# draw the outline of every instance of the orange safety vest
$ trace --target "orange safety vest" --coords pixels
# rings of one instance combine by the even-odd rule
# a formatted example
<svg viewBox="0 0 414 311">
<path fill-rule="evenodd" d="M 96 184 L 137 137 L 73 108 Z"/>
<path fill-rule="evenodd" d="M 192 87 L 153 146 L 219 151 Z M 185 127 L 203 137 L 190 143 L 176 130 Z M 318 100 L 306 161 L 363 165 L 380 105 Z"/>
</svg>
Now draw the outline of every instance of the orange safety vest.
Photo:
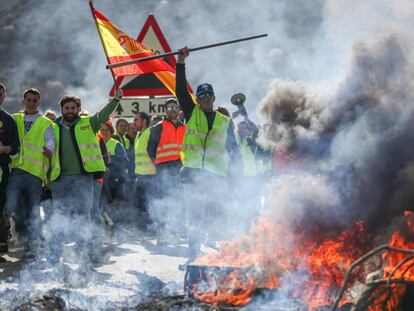
<svg viewBox="0 0 414 311">
<path fill-rule="evenodd" d="M 173 161 L 180 160 L 180 155 L 184 136 L 186 129 L 186 125 L 182 124 L 175 127 L 173 123 L 168 121 L 164 119 L 161 121 L 162 125 L 162 130 L 160 140 L 157 149 L 155 162 L 156 164 Z"/>
</svg>

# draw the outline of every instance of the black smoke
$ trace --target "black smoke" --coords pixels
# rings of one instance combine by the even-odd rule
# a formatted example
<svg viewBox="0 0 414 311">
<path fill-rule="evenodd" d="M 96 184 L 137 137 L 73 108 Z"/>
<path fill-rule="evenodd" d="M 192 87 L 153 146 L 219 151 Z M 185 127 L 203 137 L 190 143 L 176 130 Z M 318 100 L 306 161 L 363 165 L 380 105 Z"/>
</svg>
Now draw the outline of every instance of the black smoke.
<svg viewBox="0 0 414 311">
<path fill-rule="evenodd" d="M 295 156 L 303 161 L 299 171 L 312 174 L 317 181 L 322 176 L 326 187 L 339 198 L 338 202 L 315 206 L 310 199 L 300 203 L 300 215 L 306 215 L 306 221 L 312 213 L 317 222 L 343 224 L 348 225 L 357 220 L 366 220 L 373 225 L 390 223 L 394 214 L 400 214 L 405 209 L 414 209 L 414 203 L 412 194 L 414 154 L 413 94 L 411 85 L 413 69 L 410 50 L 405 46 L 402 36 L 393 35 L 371 44 L 361 43 L 354 45 L 352 58 L 344 79 L 336 85 L 331 85 L 331 92 L 306 86 L 293 82 L 275 81 L 268 93 L 261 103 L 259 112 L 266 122 L 263 128 L 261 139 L 263 143 L 273 146 L 282 152 Z M 301 200 L 300 192 L 297 197 L 289 198 L 296 201 Z M 295 205 L 287 200 L 282 202 L 288 206 Z M 291 212 L 296 213 L 294 207 Z"/>
</svg>

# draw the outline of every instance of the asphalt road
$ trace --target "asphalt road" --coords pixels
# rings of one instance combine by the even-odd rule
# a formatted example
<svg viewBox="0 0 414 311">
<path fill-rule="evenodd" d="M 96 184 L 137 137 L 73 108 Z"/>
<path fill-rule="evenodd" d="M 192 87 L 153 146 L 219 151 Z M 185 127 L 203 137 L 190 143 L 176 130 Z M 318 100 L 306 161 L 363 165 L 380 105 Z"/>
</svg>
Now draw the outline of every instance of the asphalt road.
<svg viewBox="0 0 414 311">
<path fill-rule="evenodd" d="M 178 267 L 187 261 L 187 245 L 165 246 L 157 246 L 154 238 L 142 236 L 130 233 L 108 243 L 104 262 L 87 273 L 81 272 L 78 266 L 69 262 L 62 262 L 55 267 L 46 266 L 42 260 L 23 260 L 21 249 L 11 249 L 9 254 L 2 256 L 8 261 L 0 264 L 0 310 L 10 310 L 28 301 L 46 294 L 56 294 L 64 299 L 67 307 L 86 310 L 103 310 L 133 307 L 144 300 L 153 293 L 162 293 L 169 295 L 180 293 L 183 287 L 184 271 L 180 271 Z"/>
</svg>

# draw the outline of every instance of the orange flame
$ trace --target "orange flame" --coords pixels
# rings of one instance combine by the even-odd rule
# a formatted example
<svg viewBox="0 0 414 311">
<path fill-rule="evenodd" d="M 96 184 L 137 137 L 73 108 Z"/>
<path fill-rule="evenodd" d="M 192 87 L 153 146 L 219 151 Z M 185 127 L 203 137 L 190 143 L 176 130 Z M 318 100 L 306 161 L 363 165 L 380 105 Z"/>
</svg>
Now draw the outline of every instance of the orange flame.
<svg viewBox="0 0 414 311">
<path fill-rule="evenodd" d="M 404 253 L 392 251 L 389 251 L 383 255 L 383 260 L 385 264 L 383 275 L 383 280 L 394 279 L 398 279 L 411 282 L 414 282 L 414 269 L 410 269 L 414 264 L 414 259 L 410 258 L 412 255 Z M 389 286 L 390 291 L 384 289 L 384 287 L 381 287 L 372 294 L 371 297 L 375 297 L 382 293 L 379 297 L 375 299 L 373 304 L 369 309 L 369 311 L 396 310 L 400 304 L 402 298 L 406 291 L 406 285 L 394 283 Z M 405 234 L 399 231 L 394 233 L 391 238 L 390 246 L 395 247 L 414 250 L 414 241 L 409 239 L 405 236 L 408 234 L 414 234 L 414 213 L 407 210 L 404 214 L 406 218 L 406 223 Z M 402 263 L 403 259 L 407 262 Z"/>
<path fill-rule="evenodd" d="M 362 245 L 367 245 L 368 234 L 364 234 L 365 227 L 363 223 L 358 221 L 352 229 L 343 232 L 339 235 L 330 239 L 320 241 L 318 229 L 311 235 L 298 231 L 293 233 L 281 224 L 275 226 L 262 217 L 253 227 L 249 235 L 235 241 L 221 243 L 219 251 L 211 253 L 196 259 L 195 264 L 235 267 L 249 269 L 248 278 L 244 277 L 244 273 L 236 271 L 220 281 L 215 288 L 204 290 L 197 285 L 194 289 L 194 296 L 199 299 L 217 305 L 223 304 L 244 305 L 251 301 L 251 294 L 258 288 L 280 288 L 287 279 L 295 285 L 290 295 L 308 303 L 309 311 L 332 303 L 333 293 L 342 283 L 346 269 L 357 259 L 367 251 Z M 344 298 L 341 305 L 348 301 Z M 359 278 L 363 278 L 360 272 Z"/>
</svg>

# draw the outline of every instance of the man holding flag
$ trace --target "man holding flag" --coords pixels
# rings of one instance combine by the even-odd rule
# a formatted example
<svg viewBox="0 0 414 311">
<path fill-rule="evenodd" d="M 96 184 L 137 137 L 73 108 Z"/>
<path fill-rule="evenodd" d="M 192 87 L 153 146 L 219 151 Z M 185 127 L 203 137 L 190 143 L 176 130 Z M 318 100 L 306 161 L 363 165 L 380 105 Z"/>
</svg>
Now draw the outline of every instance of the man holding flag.
<svg viewBox="0 0 414 311">
<path fill-rule="evenodd" d="M 103 125 L 107 122 L 122 96 L 122 91 L 117 89 L 114 98 L 96 114 L 92 116 L 80 117 L 81 101 L 79 97 L 66 95 L 59 101 L 62 115 L 55 121 L 57 125 L 55 135 L 57 141 L 55 153 L 52 162 L 52 173 L 51 173 L 54 213 L 51 219 L 51 225 L 58 216 L 62 227 L 56 228 L 51 228 L 52 234 L 51 253 L 49 257 L 52 263 L 57 263 L 60 259 L 63 243 L 69 241 L 76 241 L 76 249 L 82 264 L 99 260 L 99 256 L 90 244 L 96 239 L 91 233 L 99 234 L 99 230 L 93 230 L 91 221 L 92 209 L 96 205 L 94 201 L 99 199 L 100 194 L 96 193 L 95 180 L 103 177 L 106 169 L 99 144 L 97 133 Z M 69 227 L 65 229 L 65 221 L 71 221 Z"/>
</svg>

